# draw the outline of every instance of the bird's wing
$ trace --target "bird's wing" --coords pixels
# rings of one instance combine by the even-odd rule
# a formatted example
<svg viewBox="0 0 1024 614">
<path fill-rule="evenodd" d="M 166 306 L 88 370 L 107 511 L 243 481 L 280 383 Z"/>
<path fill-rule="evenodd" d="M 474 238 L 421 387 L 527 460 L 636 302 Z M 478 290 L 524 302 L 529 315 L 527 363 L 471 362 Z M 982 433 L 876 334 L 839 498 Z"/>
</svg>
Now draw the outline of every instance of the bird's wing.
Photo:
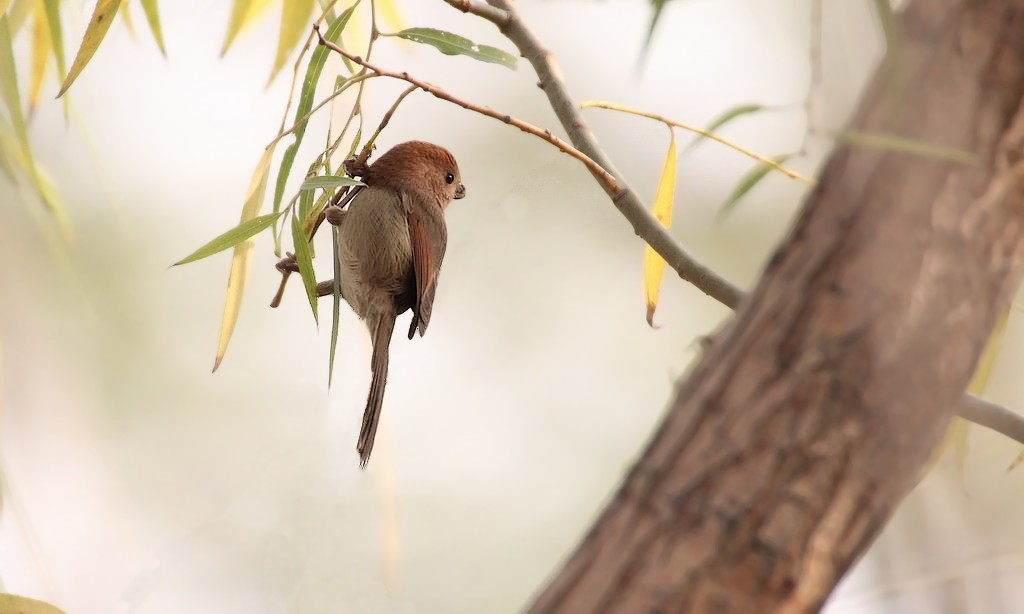
<svg viewBox="0 0 1024 614">
<path fill-rule="evenodd" d="M 422 337 L 430 320 L 439 271 L 446 247 L 446 228 L 441 207 L 437 204 L 419 196 L 406 194 L 403 199 L 406 203 L 406 208 L 416 284 L 416 298 L 413 309 L 414 313 L 408 336 L 412 339 L 417 329 Z"/>
</svg>

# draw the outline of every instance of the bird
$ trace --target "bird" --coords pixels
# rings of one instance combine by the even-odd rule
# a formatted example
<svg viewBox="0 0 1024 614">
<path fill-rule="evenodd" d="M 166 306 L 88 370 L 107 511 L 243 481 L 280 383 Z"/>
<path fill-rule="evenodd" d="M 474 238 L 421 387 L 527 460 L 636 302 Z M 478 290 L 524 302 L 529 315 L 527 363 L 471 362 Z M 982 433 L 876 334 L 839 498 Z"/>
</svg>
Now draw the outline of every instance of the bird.
<svg viewBox="0 0 1024 614">
<path fill-rule="evenodd" d="M 446 148 L 427 142 L 409 141 L 396 145 L 357 173 L 364 184 L 344 208 L 332 205 L 325 210 L 325 219 L 338 228 L 339 283 L 341 296 L 369 329 L 372 341 L 371 382 L 357 445 L 360 467 L 365 468 L 370 458 L 381 413 L 389 363 L 389 347 L 397 317 L 409 310 L 413 311 L 407 338 L 424 334 L 430 321 L 440 269 L 446 251 L 447 233 L 444 214 L 451 201 L 465 197 L 466 192 L 456 160 Z M 317 283 L 318 296 L 333 295 L 334 280 Z M 292 260 L 285 267 L 297 271 Z"/>
</svg>

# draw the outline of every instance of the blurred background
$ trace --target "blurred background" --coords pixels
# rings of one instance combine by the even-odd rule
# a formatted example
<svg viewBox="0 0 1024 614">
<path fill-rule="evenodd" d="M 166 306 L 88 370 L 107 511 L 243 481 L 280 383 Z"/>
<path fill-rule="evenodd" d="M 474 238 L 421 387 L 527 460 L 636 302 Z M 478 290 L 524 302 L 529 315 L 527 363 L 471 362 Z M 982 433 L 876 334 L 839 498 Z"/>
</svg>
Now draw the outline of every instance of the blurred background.
<svg viewBox="0 0 1024 614">
<path fill-rule="evenodd" d="M 442 143 L 456 155 L 470 196 L 448 209 L 449 245 L 429 334 L 412 342 L 396 337 L 380 435 L 370 467 L 360 472 L 354 448 L 369 380 L 369 339 L 363 326 L 344 305 L 334 383 L 327 387 L 331 302 L 323 299 L 319 331 L 296 279 L 276 311 L 267 306 L 279 283 L 270 235 L 260 235 L 241 317 L 221 369 L 211 375 L 230 257 L 227 252 L 181 268 L 168 266 L 237 222 L 252 170 L 280 124 L 291 76 L 288 68 L 267 88 L 281 11 L 276 3 L 220 58 L 229 2 L 187 0 L 161 3 L 167 58 L 141 27 L 136 39 L 118 22 L 72 89 L 69 121 L 50 81 L 29 127 L 37 159 L 51 172 L 71 213 L 75 236 L 69 246 L 50 243 L 31 211 L 40 206 L 0 177 L 0 588 L 80 612 L 511 612 L 520 610 L 576 544 L 656 427 L 675 382 L 698 355 L 698 339 L 719 327 L 730 311 L 668 274 L 652 330 L 643 319 L 642 244 L 581 165 L 536 138 L 418 92 L 407 99 L 378 143 L 382 150 L 410 138 Z M 831 145 L 826 132 L 841 129 L 884 46 L 871 2 L 824 2 L 820 81 L 812 100 L 818 134 L 805 139 L 811 16 L 810 0 L 690 0 L 667 3 L 643 65 L 637 63 L 651 14 L 646 1 L 519 1 L 519 11 L 560 62 L 574 97 L 615 101 L 702 126 L 738 103 L 780 106 L 734 121 L 722 133 L 765 156 L 806 151 L 787 164 L 812 175 Z M 1020 448 L 999 435 L 974 427 L 965 463 L 946 455 L 910 498 L 827 607 L 832 612 L 1011 612 L 1024 610 L 1023 472 L 1005 470 Z M 724 219 L 715 214 L 753 161 L 709 141 L 680 157 L 673 234 L 725 276 L 748 288 L 800 205 L 805 187 L 780 175 L 768 176 Z M 379 65 L 419 76 L 466 98 L 562 133 L 527 62 L 515 72 L 386 37 L 373 52 Z M 652 200 L 670 135 L 657 122 L 597 109 L 584 112 L 609 155 L 646 201 Z M 402 24 L 382 20 L 382 29 L 434 26 L 513 52 L 493 26 L 435 1 L 396 0 Z M 987 397 L 1024 409 L 1024 386 L 1010 369 L 1021 361 L 1024 331 L 1015 313 Z M 375 126 L 404 84 L 372 80 L 363 103 L 368 127 Z M 295 166 L 297 178 L 323 145 L 330 111 L 313 120 Z M 76 48 L 94 3 L 71 1 L 65 27 L 70 55 Z M 332 275 L 329 233 L 320 232 L 316 265 L 323 279 Z M 29 63 L 27 35 L 14 40 L 19 69 Z M 341 64 L 332 57 L 321 83 L 331 83 Z M 335 118 L 348 116 L 350 96 L 334 105 Z M 356 14 L 365 39 L 367 15 Z"/>
</svg>

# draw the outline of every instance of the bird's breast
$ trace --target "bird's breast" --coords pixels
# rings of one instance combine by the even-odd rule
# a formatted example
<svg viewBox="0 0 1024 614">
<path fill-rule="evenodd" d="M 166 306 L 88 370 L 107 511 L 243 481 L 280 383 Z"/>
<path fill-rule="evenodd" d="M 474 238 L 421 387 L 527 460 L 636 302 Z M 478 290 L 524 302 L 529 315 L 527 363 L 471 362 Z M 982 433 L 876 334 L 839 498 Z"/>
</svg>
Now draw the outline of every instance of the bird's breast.
<svg viewBox="0 0 1024 614">
<path fill-rule="evenodd" d="M 415 293 L 415 280 L 411 245 L 406 215 L 397 193 L 378 187 L 366 187 L 351 202 L 343 224 L 339 228 L 339 250 L 342 292 L 356 313 L 364 319 L 369 313 L 390 310 L 400 313 L 411 306 L 412 300 L 405 296 L 410 292 Z"/>
</svg>

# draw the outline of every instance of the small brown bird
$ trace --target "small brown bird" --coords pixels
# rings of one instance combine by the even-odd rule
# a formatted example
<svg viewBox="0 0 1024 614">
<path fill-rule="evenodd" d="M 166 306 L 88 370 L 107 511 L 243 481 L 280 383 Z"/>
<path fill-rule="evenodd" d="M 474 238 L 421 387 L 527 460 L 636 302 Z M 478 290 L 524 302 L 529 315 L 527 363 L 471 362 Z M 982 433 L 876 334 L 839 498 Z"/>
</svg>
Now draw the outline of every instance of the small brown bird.
<svg viewBox="0 0 1024 614">
<path fill-rule="evenodd" d="M 416 331 L 423 335 L 429 322 L 440 269 L 446 246 L 445 210 L 452 200 L 463 198 L 466 193 L 456 160 L 445 148 L 425 142 L 411 141 L 395 146 L 362 172 L 361 177 L 366 186 L 360 189 L 345 209 L 330 207 L 325 213 L 326 220 L 339 228 L 340 291 L 342 296 L 358 316 L 366 322 L 372 338 L 372 379 L 357 446 L 361 466 L 365 467 L 371 453 L 382 406 L 389 361 L 389 345 L 397 316 L 411 309 L 413 315 L 408 335 L 411 340 Z M 318 295 L 333 295 L 333 281 L 318 283 Z"/>
</svg>

